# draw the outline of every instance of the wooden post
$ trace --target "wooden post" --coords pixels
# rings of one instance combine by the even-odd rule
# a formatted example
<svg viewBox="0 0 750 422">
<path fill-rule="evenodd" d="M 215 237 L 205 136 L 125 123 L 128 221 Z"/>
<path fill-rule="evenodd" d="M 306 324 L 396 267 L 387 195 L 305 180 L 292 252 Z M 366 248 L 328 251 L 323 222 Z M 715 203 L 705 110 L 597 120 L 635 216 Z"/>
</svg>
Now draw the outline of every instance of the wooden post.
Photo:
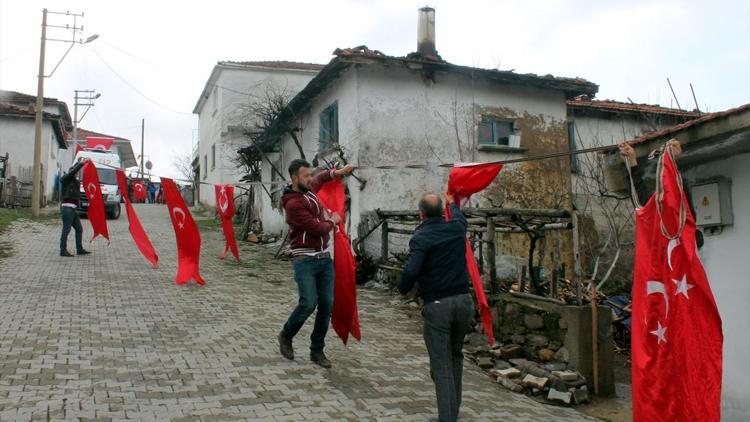
<svg viewBox="0 0 750 422">
<path fill-rule="evenodd" d="M 388 244 L 389 229 L 388 228 L 389 224 L 387 219 L 384 219 L 381 225 L 381 263 L 386 264 L 388 260 L 389 253 Z"/>
<path fill-rule="evenodd" d="M 519 292 L 523 292 L 525 291 L 526 271 L 526 266 L 522 266 L 520 283 L 519 286 Z"/>
<path fill-rule="evenodd" d="M 492 218 L 488 217 L 486 220 L 487 248 L 487 263 L 489 267 L 491 293 L 496 293 L 498 290 L 497 282 L 496 259 L 495 230 L 495 224 Z"/>
<path fill-rule="evenodd" d="M 598 322 L 597 289 L 596 282 L 592 279 L 590 285 L 592 294 L 591 301 L 592 331 L 593 376 L 594 393 L 598 395 L 599 393 L 599 358 L 598 335 Z"/>
<path fill-rule="evenodd" d="M 483 245 L 485 242 L 485 238 L 484 233 L 480 233 L 480 238 L 478 242 L 478 263 L 480 274 L 484 274 L 485 273 L 484 268 Z"/>
<path fill-rule="evenodd" d="M 558 298 L 558 289 L 559 271 L 558 267 L 559 251 L 559 232 L 555 231 L 552 235 L 552 279 L 551 294 L 553 298 Z"/>
<path fill-rule="evenodd" d="M 582 305 L 582 296 L 581 275 L 580 248 L 579 243 L 578 222 L 577 211 L 573 210 L 571 213 L 572 231 L 573 253 L 574 275 L 574 280 L 576 287 L 576 293 L 577 305 Z"/>
</svg>

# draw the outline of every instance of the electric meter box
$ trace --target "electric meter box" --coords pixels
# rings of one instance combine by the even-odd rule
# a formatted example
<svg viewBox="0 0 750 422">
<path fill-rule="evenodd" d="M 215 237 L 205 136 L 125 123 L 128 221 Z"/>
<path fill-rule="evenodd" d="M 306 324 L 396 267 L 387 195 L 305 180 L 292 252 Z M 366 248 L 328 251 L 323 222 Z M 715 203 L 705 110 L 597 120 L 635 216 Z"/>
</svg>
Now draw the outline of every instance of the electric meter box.
<svg viewBox="0 0 750 422">
<path fill-rule="evenodd" d="M 697 227 L 711 227 L 731 225 L 733 221 L 731 197 L 731 180 L 724 179 L 698 183 L 692 186 L 691 191 L 696 223 Z"/>
</svg>

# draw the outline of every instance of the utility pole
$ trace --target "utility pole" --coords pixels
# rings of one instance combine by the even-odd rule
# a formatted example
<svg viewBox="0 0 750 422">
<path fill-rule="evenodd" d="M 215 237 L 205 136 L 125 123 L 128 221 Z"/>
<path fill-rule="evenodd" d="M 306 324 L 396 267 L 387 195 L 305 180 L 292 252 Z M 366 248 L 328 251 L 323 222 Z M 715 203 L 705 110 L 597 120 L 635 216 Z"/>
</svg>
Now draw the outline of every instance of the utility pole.
<svg viewBox="0 0 750 422">
<path fill-rule="evenodd" d="M 40 212 L 41 182 L 41 145 L 42 127 L 43 105 L 43 97 L 45 66 L 45 57 L 47 18 L 48 9 L 44 8 L 43 13 L 40 54 L 38 81 L 38 86 L 35 113 L 35 129 L 34 152 L 34 159 L 32 183 L 32 197 L 31 204 L 33 217 L 38 217 Z"/>
<path fill-rule="evenodd" d="M 79 14 L 67 12 L 55 12 L 49 11 L 45 8 L 43 12 L 39 67 L 37 96 L 35 110 L 34 162 L 33 166 L 31 207 L 33 217 L 39 217 L 41 201 L 41 167 L 42 131 L 44 100 L 44 78 L 48 78 L 52 76 L 64 59 L 72 49 L 75 44 L 82 44 L 91 42 L 98 38 L 98 35 L 93 35 L 89 37 L 84 41 L 82 39 L 76 40 L 77 33 L 83 31 L 83 27 L 77 27 L 77 18 L 83 18 L 83 13 Z M 55 66 L 49 75 L 45 75 L 45 61 L 46 41 L 54 41 L 66 43 L 70 43 L 70 46 Z M 62 29 L 68 31 L 72 31 L 72 35 L 70 39 L 61 39 L 47 38 L 47 27 Z M 63 15 L 73 19 L 73 24 L 59 25 L 48 25 L 47 20 L 48 14 Z"/>
<path fill-rule="evenodd" d="M 83 119 L 92 106 L 94 106 L 94 100 L 98 99 L 101 95 L 93 90 L 74 90 L 74 124 L 73 133 L 74 149 L 78 144 L 78 125 Z M 85 106 L 87 107 L 80 119 L 78 117 L 78 106 Z M 79 101 L 84 101 L 83 103 Z M 75 155 L 75 148 L 74 153 Z"/>
<path fill-rule="evenodd" d="M 140 171 L 141 175 L 141 179 L 143 179 L 144 175 L 144 140 L 145 122 L 145 118 L 142 118 L 141 144 Z"/>
</svg>

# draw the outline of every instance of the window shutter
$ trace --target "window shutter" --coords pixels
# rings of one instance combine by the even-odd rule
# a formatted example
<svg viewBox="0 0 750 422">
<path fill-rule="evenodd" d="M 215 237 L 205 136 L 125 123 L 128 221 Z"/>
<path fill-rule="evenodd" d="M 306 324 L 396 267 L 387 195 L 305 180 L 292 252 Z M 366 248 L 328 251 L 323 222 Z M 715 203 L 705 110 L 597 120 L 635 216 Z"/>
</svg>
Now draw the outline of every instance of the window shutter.
<svg viewBox="0 0 750 422">
<path fill-rule="evenodd" d="M 478 142 L 481 144 L 494 144 L 492 127 L 492 123 L 488 121 L 484 121 L 479 124 L 478 131 Z"/>
</svg>

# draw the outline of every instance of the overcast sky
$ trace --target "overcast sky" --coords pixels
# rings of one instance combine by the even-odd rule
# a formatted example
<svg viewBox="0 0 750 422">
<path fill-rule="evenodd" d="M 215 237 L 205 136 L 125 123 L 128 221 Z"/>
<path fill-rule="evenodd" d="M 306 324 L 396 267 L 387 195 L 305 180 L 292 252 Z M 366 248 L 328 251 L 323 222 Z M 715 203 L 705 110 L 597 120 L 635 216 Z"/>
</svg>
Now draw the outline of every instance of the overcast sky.
<svg viewBox="0 0 750 422">
<path fill-rule="evenodd" d="M 199 121 L 191 112 L 215 63 L 220 60 L 286 60 L 327 63 L 334 48 L 364 45 L 400 57 L 416 49 L 416 10 L 426 4 L 408 0 L 350 1 L 205 1 L 193 3 L 182 1 L 72 1 L 0 0 L 0 88 L 35 95 L 42 8 L 58 11 L 85 12 L 83 38 L 95 33 L 101 37 L 89 45 L 77 45 L 45 85 L 45 96 L 63 99 L 72 110 L 74 90 L 94 89 L 103 95 L 79 126 L 133 140 L 136 154 L 140 151 L 140 120 L 146 118 L 145 155 L 153 162 L 156 175 L 177 176 L 171 165 L 173 155 L 189 154 Z M 666 77 L 670 78 L 683 108 L 695 108 L 688 83 L 692 83 L 702 111 L 717 111 L 750 102 L 750 1 L 684 1 L 650 0 L 604 1 L 521 0 L 505 1 L 435 0 L 428 4 L 436 8 L 436 45 L 444 60 L 458 64 L 587 79 L 600 85 L 599 98 L 673 105 Z M 62 43 L 48 43 L 47 72 L 51 71 L 66 47 Z M 66 24 L 65 17 L 50 15 L 50 24 Z M 49 38 L 68 36 L 63 30 L 50 30 Z"/>
</svg>

